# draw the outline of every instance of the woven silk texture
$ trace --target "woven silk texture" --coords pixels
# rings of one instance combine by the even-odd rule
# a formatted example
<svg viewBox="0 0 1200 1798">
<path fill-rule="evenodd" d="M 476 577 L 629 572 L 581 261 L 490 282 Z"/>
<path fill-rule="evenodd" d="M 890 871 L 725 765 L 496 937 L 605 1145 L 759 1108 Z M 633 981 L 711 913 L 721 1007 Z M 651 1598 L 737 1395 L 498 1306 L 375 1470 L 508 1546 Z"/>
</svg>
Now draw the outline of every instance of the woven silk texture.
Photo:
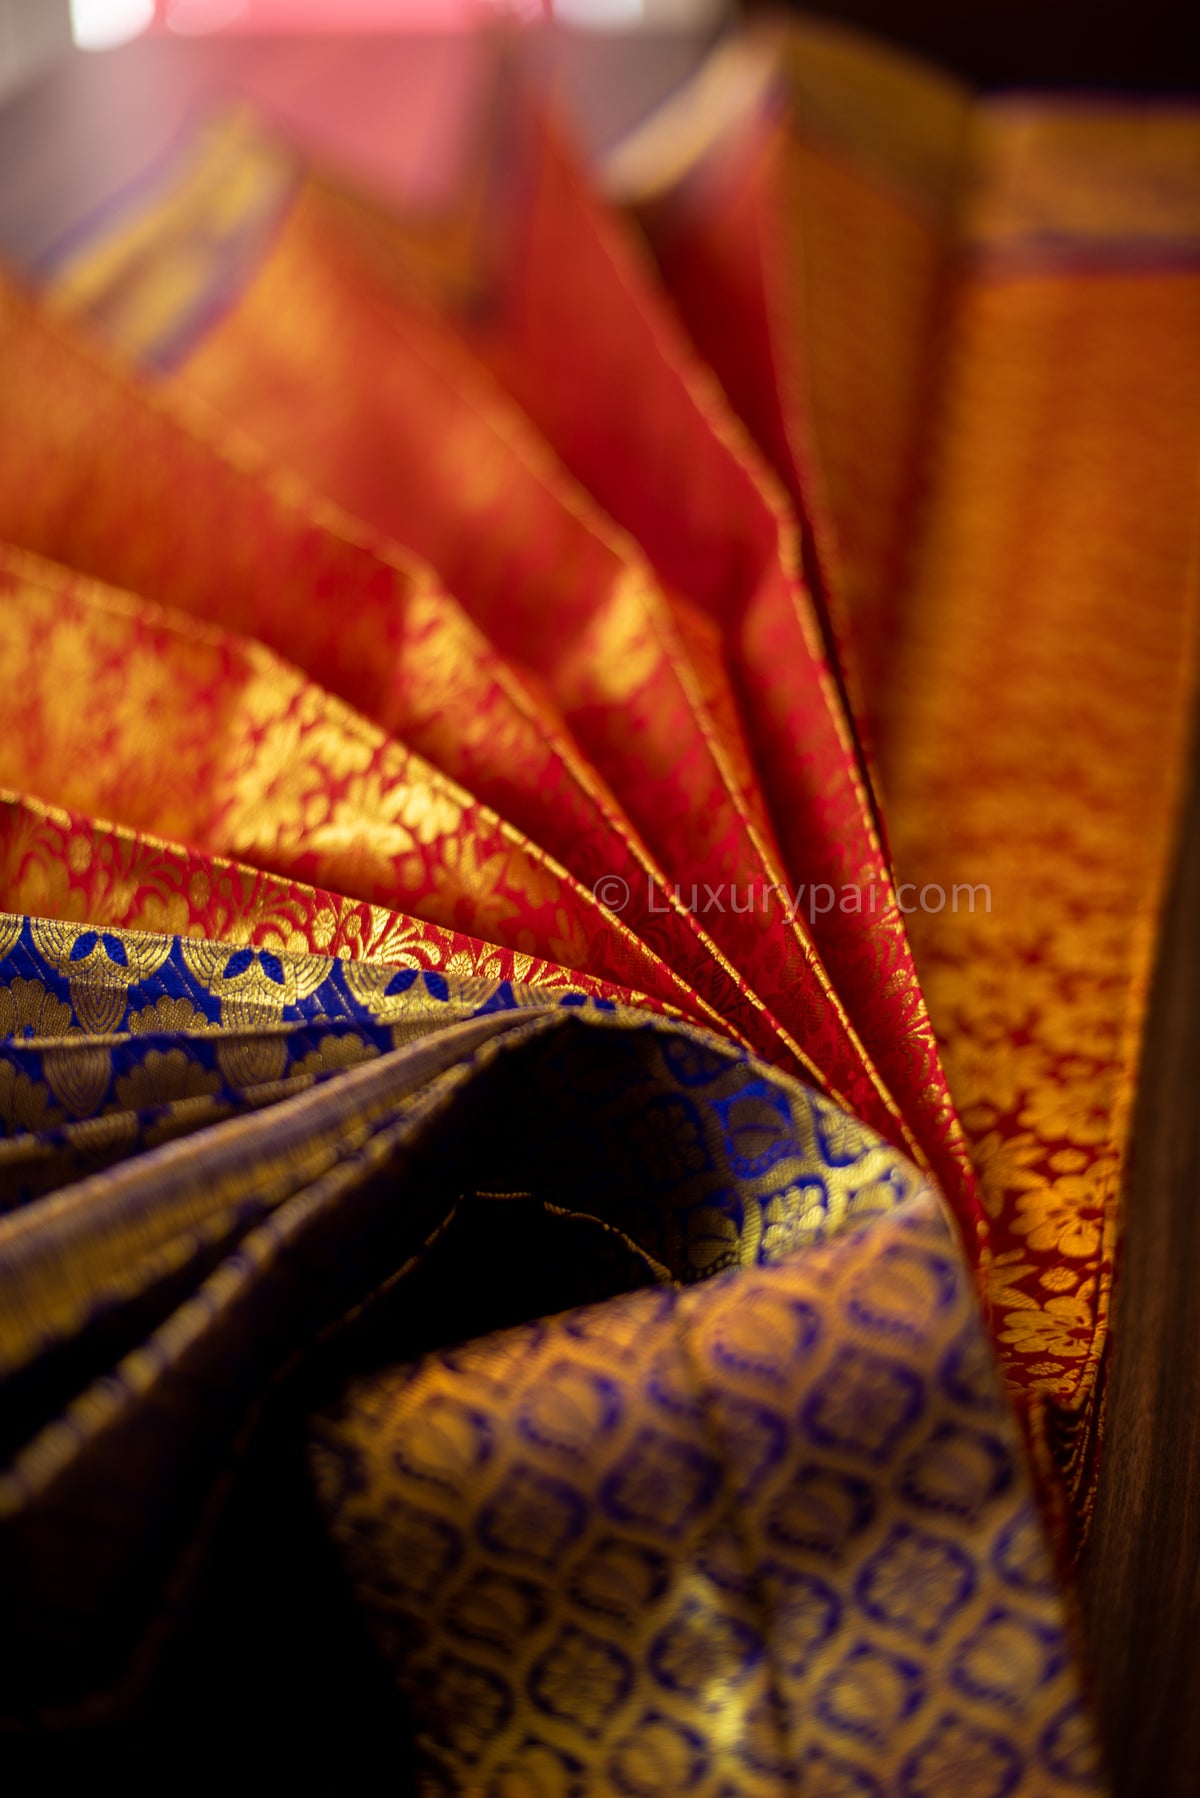
<svg viewBox="0 0 1200 1798">
<path fill-rule="evenodd" d="M 1057 1798 L 1104 1791 L 1071 1585 L 1099 1471 L 1113 1278 L 1140 1037 L 1193 715 L 1200 445 L 1200 115 L 1180 105 L 980 98 L 860 38 L 806 23 L 730 34 L 646 122 L 587 160 L 549 87 L 497 41 L 440 205 L 419 209 L 313 160 L 246 106 L 203 109 L 150 167 L 0 281 L 0 1555 L 6 1733 L 41 1755 L 164 1739 L 227 1756 L 248 1732 L 303 1784 L 328 1754 L 337 1791 L 378 1775 L 427 1797 Z"/>
</svg>

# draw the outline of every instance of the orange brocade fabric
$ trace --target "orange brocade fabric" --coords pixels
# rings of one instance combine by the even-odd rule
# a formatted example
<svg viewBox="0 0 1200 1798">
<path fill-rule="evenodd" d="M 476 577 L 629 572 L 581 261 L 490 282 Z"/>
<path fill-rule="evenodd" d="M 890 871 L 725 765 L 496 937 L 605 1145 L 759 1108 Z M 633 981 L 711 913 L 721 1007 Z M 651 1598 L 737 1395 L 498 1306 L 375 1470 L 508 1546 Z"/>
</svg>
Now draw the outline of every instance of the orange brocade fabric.
<svg viewBox="0 0 1200 1798">
<path fill-rule="evenodd" d="M 8 699 L 0 749 L 0 912 L 528 987 L 711 1032 L 824 1095 L 937 1184 L 1025 1435 L 1046 1520 L 1065 1556 L 1079 1547 L 1095 1490 L 1110 1298 L 1141 1024 L 1194 704 L 1200 408 L 1200 120 L 1183 110 L 973 100 L 954 85 L 812 24 L 776 40 L 736 39 L 606 160 L 600 193 L 541 107 L 511 95 L 501 69 L 456 214 L 431 227 L 308 169 L 241 113 L 206 127 L 115 215 L 80 233 L 38 297 L 0 287 L 0 674 Z M 376 1456 L 371 1396 L 346 1427 Z"/>
<path fill-rule="evenodd" d="M 1192 174 L 1200 124 L 1187 108 L 1009 99 L 977 104 L 951 82 L 814 24 L 792 34 L 786 52 L 790 106 L 763 112 L 741 136 L 741 157 L 705 150 L 674 193 L 646 195 L 644 216 L 672 294 L 809 524 L 831 628 L 853 668 L 899 876 L 910 893 L 981 881 L 991 895 L 988 914 L 917 904 L 908 931 L 993 1231 L 987 1287 L 1005 1370 L 1027 1400 L 1044 1466 L 1055 1464 L 1077 1521 L 1086 1517 L 1095 1478 L 1108 1314 L 1141 1022 L 1194 705 L 1200 444 L 1200 194 Z"/>
</svg>

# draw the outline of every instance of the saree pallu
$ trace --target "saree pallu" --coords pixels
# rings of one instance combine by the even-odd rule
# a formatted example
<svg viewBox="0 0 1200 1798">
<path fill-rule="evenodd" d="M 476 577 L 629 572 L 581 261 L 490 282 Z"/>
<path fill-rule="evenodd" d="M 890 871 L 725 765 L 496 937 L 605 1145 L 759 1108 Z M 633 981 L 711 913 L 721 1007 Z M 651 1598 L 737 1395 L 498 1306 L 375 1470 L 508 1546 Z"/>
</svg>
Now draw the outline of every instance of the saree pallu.
<svg viewBox="0 0 1200 1798">
<path fill-rule="evenodd" d="M 681 103 L 678 130 L 695 152 L 675 182 L 651 182 L 653 135 L 622 150 L 613 174 L 636 201 L 673 297 L 804 517 L 832 636 L 840 645 L 880 790 L 918 968 L 993 1227 L 986 1283 L 1007 1376 L 1022 1391 L 1051 1494 L 1062 1477 L 1067 1528 L 1084 1526 L 1094 1486 L 1111 1279 L 1138 1044 L 1195 693 L 1200 199 L 1194 174 L 1200 123 L 1189 107 L 1010 98 L 978 102 L 949 80 L 816 22 L 788 34 L 770 96 L 749 118 L 727 106 L 714 140 Z M 988 909 L 954 908 L 947 895 L 985 892 Z M 738 77 L 737 47 L 717 84 Z"/>
<path fill-rule="evenodd" d="M 334 1733 L 359 1668 L 372 1728 L 413 1739 L 422 1792 L 1048 1793 L 1100 1789 L 1064 1573 L 1093 1494 L 1117 1208 L 1140 1021 L 1192 700 L 1200 241 L 1192 116 L 988 103 L 825 29 L 798 26 L 777 43 L 738 37 L 606 164 L 615 213 L 576 164 L 557 124 L 499 71 L 456 210 L 417 220 L 311 170 L 242 112 L 213 122 L 42 269 L 38 299 L 0 290 L 0 666 L 10 701 L 0 753 L 0 1095 L 5 1452 L 0 1533 L 14 1616 L 5 1715 L 34 1738 L 128 1715 L 194 1720 L 239 1616 Z M 270 1600 L 254 1596 L 258 1532 L 276 1525 L 317 1564 L 308 1627 L 280 1556 Z"/>
<path fill-rule="evenodd" d="M 886 868 L 869 840 L 861 853 L 836 819 L 853 801 L 853 755 L 838 734 L 832 696 L 814 669 L 814 700 L 804 713 L 826 721 L 825 763 L 839 762 L 838 782 L 809 780 L 792 797 L 805 803 L 807 858 L 788 867 L 781 857 L 723 657 L 720 633 L 685 594 L 676 601 L 660 589 L 635 546 L 602 517 L 443 321 L 379 288 L 332 232 L 332 214 L 317 189 L 298 194 L 273 233 L 258 278 L 215 326 L 174 355 L 185 381 L 279 453 L 360 515 L 432 562 L 501 651 L 544 685 L 675 887 L 698 896 L 692 910 L 783 1025 L 805 1043 L 809 1070 L 902 1143 L 922 1147 L 861 1037 L 864 1014 L 931 1119 L 921 1134 L 953 1184 L 971 1183 L 936 1067 L 926 1082 L 933 1052 L 915 980 L 896 1000 L 890 1033 L 859 1003 L 851 1016 L 822 935 L 880 942 L 879 957 L 902 979 L 906 953 Z M 136 336 L 136 326 L 112 315 L 122 302 L 155 323 L 142 353 L 162 357 L 179 326 L 163 334 L 158 292 L 175 284 L 174 255 L 196 242 L 229 158 L 263 182 L 275 165 L 235 120 L 168 197 L 160 244 L 150 219 L 132 227 L 131 266 L 105 276 L 126 299 L 96 302 L 122 343 Z M 721 471 L 759 537 L 779 536 L 779 525 L 736 464 Z M 770 610 L 789 609 L 802 673 L 811 656 L 798 594 L 789 593 L 783 571 L 767 566 Z M 855 913 L 770 902 L 767 893 L 808 891 L 831 884 L 837 901 L 853 888 Z M 561 637 L 543 628 L 552 590 L 562 611 L 565 571 L 571 575 Z M 100 252 L 107 269 L 120 245 Z M 706 888 L 719 902 L 701 910 Z"/>
</svg>

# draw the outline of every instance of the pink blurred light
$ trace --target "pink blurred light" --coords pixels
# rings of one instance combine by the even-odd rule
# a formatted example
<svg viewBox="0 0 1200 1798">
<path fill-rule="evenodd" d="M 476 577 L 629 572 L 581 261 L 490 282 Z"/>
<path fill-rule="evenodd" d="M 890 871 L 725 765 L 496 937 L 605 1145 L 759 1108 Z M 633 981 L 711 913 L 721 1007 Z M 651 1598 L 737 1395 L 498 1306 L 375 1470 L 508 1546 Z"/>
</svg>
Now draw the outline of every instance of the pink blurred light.
<svg viewBox="0 0 1200 1798">
<path fill-rule="evenodd" d="M 542 16 L 543 0 L 157 0 L 156 26 L 186 37 L 234 33 L 362 34 L 435 29 L 465 29 L 489 18 L 526 18 Z"/>
</svg>

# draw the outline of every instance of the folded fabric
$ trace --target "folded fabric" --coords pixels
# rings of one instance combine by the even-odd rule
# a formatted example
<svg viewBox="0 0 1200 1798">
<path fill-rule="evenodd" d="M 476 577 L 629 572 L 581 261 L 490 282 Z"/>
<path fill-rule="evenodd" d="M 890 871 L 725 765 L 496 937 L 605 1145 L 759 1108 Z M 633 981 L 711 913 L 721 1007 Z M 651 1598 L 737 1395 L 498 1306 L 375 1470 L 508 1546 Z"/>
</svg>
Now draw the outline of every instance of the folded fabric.
<svg viewBox="0 0 1200 1798">
<path fill-rule="evenodd" d="M 539 992 L 212 945 L 7 918 L 0 991 L 40 1003 L 38 1038 L 14 1036 L 1 1064 L 28 1095 L 17 1145 L 63 1155 L 62 1112 L 124 1125 L 123 1160 L 0 1218 L 0 1368 L 14 1453 L 0 1481 L 0 1544 L 9 1599 L 4 1692 L 9 1718 L 71 1710 L 130 1679 L 205 1527 L 206 1495 L 259 1392 L 301 1348 L 309 1377 L 331 1344 L 441 1339 L 464 1268 L 446 1248 L 480 1210 L 506 1213 L 510 1279 L 536 1214 L 584 1232 L 582 1261 L 566 1231 L 565 1290 L 644 1289 L 354 1380 L 310 1425 L 317 1496 L 381 1646 L 416 1703 L 426 1790 L 534 1789 L 551 1777 L 586 1790 L 789 1791 L 799 1778 L 870 1782 L 872 1765 L 895 1764 L 914 1793 L 969 1775 L 978 1791 L 1095 1789 L 1065 1615 L 1015 1419 L 1005 1401 L 968 1275 L 937 1193 L 902 1156 L 826 1101 L 712 1037 L 628 1011 L 539 1002 Z M 114 1035 L 81 1033 L 97 1004 L 110 1004 Z M 315 1020 L 254 1031 L 255 1012 Z M 22 1437 L 56 1395 L 64 1408 Z"/>
<path fill-rule="evenodd" d="M 298 1689 L 329 1734 L 350 1706 L 362 1741 L 405 1738 L 415 1789 L 433 1794 L 1051 1794 L 1102 1789 L 1069 1584 L 1096 1485 L 1111 1286 L 1139 1036 L 1194 701 L 1200 386 L 1200 121 L 1185 107 L 986 100 L 824 25 L 729 36 L 663 108 L 587 172 L 548 102 L 499 53 L 457 186 L 435 219 L 307 163 L 243 109 L 208 118 L 0 294 L 0 988 L 0 1553 L 8 1599 L 3 1716 L 32 1739 L 92 1744 L 104 1731 L 228 1729 L 236 1667 L 272 1667 L 240 1715 L 263 1737 Z"/>
</svg>

